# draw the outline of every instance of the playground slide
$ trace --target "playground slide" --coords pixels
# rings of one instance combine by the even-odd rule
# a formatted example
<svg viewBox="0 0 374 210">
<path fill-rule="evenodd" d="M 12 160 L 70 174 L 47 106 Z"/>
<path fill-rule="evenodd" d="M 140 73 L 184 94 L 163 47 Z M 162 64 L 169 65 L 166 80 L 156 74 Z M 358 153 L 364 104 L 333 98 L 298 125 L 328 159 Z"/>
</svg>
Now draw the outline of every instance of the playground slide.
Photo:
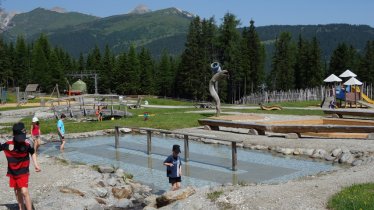
<svg viewBox="0 0 374 210">
<path fill-rule="evenodd" d="M 371 104 L 374 104 L 374 100 L 370 99 L 366 94 L 362 93 L 361 94 L 361 96 L 363 100 Z M 357 86 L 356 89 L 357 92 L 361 92 L 359 86 L 358 88 Z M 355 88 L 353 87 L 352 87 L 353 91 Z"/>
<path fill-rule="evenodd" d="M 361 93 L 362 99 L 367 102 L 371 104 L 374 104 L 374 100 L 370 99 L 368 96 L 363 93 Z"/>
</svg>

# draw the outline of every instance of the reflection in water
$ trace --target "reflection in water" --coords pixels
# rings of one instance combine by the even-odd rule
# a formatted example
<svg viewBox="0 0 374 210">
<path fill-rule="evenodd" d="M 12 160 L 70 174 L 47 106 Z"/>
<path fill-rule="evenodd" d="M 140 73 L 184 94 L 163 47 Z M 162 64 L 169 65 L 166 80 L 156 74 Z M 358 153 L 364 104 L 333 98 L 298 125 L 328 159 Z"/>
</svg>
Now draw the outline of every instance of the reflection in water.
<svg viewBox="0 0 374 210">
<path fill-rule="evenodd" d="M 236 185 L 238 182 L 238 176 L 236 172 L 233 172 L 232 175 L 232 184 Z"/>
<path fill-rule="evenodd" d="M 148 167 L 149 169 L 153 169 L 152 164 L 152 155 L 148 155 L 148 159 L 147 157 L 148 163 Z"/>
<path fill-rule="evenodd" d="M 186 176 L 190 176 L 190 166 L 188 162 L 187 162 L 185 163 L 184 164 L 184 171 L 182 171 L 183 175 Z"/>
</svg>

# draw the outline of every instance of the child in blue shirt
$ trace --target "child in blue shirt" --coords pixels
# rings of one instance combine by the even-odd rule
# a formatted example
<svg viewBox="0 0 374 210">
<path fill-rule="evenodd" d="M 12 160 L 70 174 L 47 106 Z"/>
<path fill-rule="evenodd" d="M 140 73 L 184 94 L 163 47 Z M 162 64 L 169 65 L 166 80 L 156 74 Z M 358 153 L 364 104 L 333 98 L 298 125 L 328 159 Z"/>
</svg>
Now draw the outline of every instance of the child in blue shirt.
<svg viewBox="0 0 374 210">
<path fill-rule="evenodd" d="M 168 156 L 165 160 L 163 164 L 166 166 L 167 166 L 167 177 L 169 177 L 169 184 L 170 182 L 172 186 L 171 190 L 175 191 L 176 190 L 180 189 L 181 185 L 182 167 L 181 169 L 182 162 L 181 164 L 181 159 L 179 156 L 180 151 L 181 153 L 180 146 L 178 145 L 173 145 L 172 152 L 172 154 Z"/>
</svg>

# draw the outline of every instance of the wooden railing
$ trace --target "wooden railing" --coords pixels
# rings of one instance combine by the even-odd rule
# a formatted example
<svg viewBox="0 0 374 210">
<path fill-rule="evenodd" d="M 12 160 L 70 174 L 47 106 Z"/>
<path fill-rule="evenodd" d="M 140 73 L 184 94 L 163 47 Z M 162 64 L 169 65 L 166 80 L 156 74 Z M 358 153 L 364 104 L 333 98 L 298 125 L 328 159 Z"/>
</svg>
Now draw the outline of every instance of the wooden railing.
<svg viewBox="0 0 374 210">
<path fill-rule="evenodd" d="M 232 170 L 235 171 L 237 170 L 237 143 L 242 143 L 243 141 L 232 139 L 227 139 L 209 135 L 195 134 L 188 133 L 184 132 L 176 132 L 167 130 L 150 128 L 137 128 L 125 127 L 128 128 L 133 129 L 141 131 L 141 130 L 146 131 L 147 135 L 147 154 L 151 156 L 152 150 L 152 132 L 157 132 L 166 134 L 170 134 L 183 135 L 184 137 L 184 157 L 186 162 L 189 162 L 190 158 L 189 151 L 189 136 L 197 137 L 215 140 L 227 142 L 231 142 L 232 154 Z M 119 144 L 120 126 L 115 126 L 115 148 L 119 148 Z"/>
</svg>

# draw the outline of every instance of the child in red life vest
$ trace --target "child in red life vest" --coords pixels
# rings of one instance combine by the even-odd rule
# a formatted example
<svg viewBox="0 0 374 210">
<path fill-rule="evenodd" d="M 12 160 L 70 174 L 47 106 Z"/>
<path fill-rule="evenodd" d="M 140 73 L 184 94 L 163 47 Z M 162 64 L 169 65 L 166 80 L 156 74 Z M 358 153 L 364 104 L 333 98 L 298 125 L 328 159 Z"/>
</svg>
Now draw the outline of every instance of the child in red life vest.
<svg viewBox="0 0 374 210">
<path fill-rule="evenodd" d="M 8 148 L 14 147 L 13 150 L 7 149 L 4 150 L 8 163 L 8 170 L 7 175 L 10 179 L 9 184 L 11 188 L 14 188 L 15 195 L 19 206 L 19 209 L 23 210 L 24 204 L 27 210 L 32 210 L 32 204 L 28 189 L 29 171 L 30 159 L 30 155 L 35 167 L 35 172 L 40 172 L 41 170 L 37 161 L 36 156 L 34 149 L 26 140 L 26 132 L 24 124 L 20 122 L 13 125 L 13 139 L 6 142 L 3 147 Z"/>
</svg>

